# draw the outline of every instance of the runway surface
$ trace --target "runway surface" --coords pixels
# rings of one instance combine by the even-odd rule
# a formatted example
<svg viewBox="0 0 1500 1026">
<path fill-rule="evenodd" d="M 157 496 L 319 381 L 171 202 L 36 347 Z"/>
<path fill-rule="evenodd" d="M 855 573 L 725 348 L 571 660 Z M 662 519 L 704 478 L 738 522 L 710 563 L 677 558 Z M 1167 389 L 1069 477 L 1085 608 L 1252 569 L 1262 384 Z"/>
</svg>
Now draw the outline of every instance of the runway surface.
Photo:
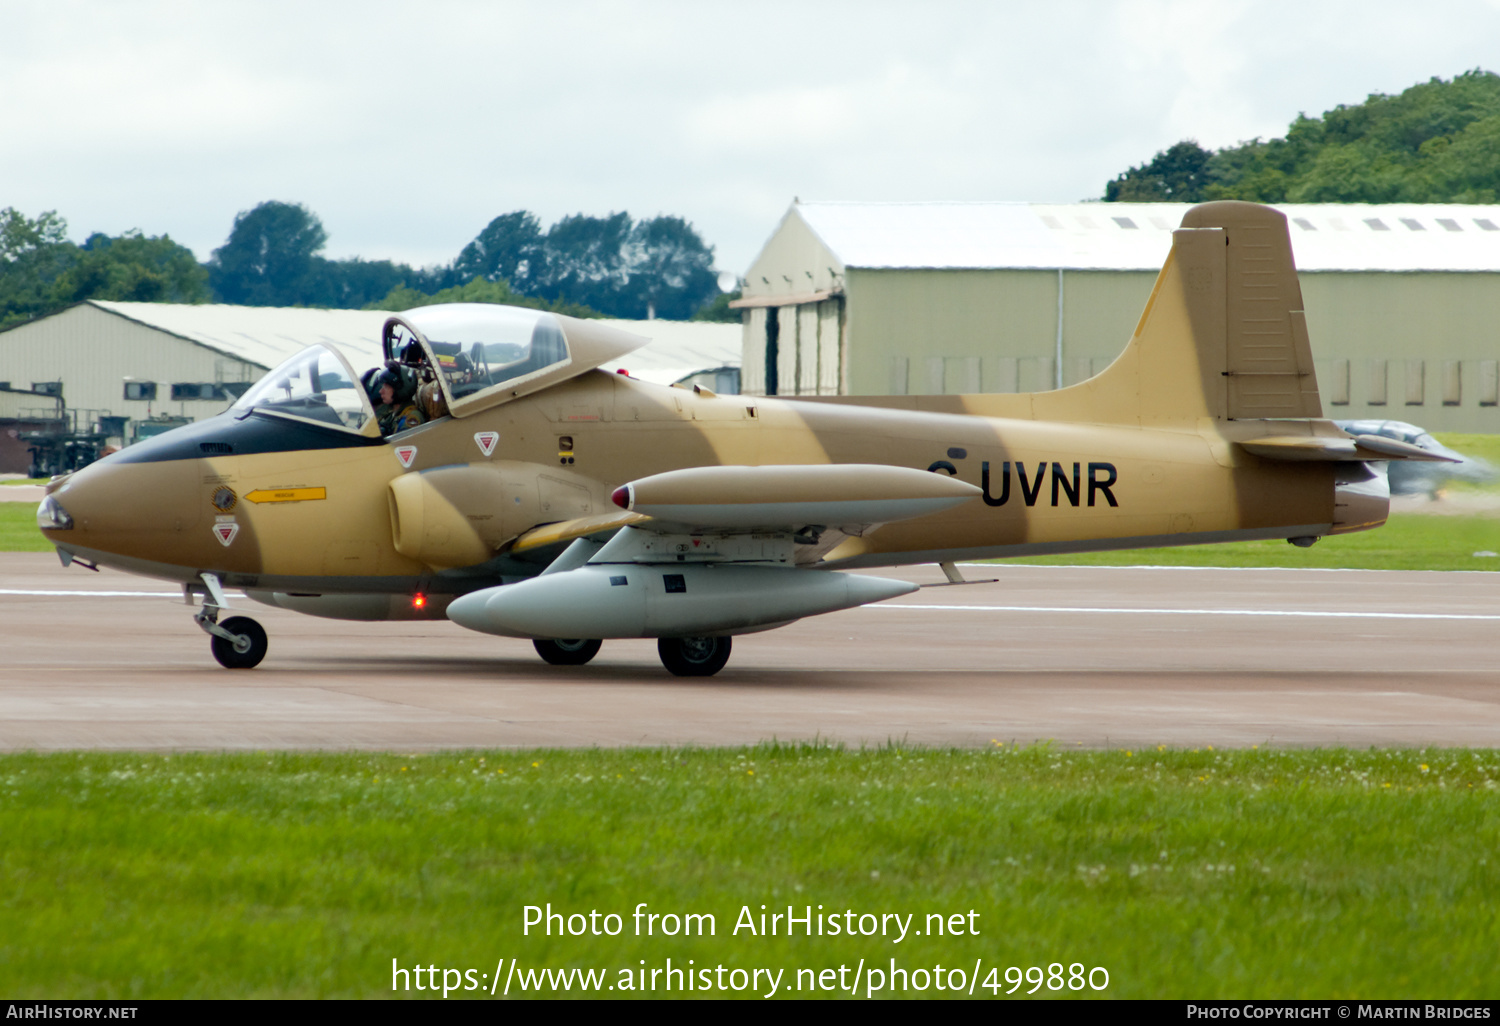
<svg viewBox="0 0 1500 1026">
<path fill-rule="evenodd" d="M 0 680 L 0 749 L 120 748 L 157 749 L 385 748 L 406 751 L 470 746 L 724 744 L 816 738 L 855 745 L 891 742 L 968 746 L 1050 739 L 1065 746 L 1500 745 L 1500 573 L 967 567 L 969 577 L 999 577 L 995 584 L 929 588 L 885 604 L 812 618 L 779 630 L 737 638 L 728 669 L 708 680 L 675 679 L 659 666 L 653 641 L 611 641 L 586 668 L 549 667 L 536 657 L 529 643 L 478 635 L 446 623 L 361 624 L 314 619 L 244 601 L 234 603 L 267 627 L 270 656 L 253 672 L 219 669 L 179 592 L 163 582 L 60 565 L 51 554 L 0 554 L 0 613 L 5 647 Z M 944 580 L 934 566 L 887 572 L 932 585 Z"/>
</svg>

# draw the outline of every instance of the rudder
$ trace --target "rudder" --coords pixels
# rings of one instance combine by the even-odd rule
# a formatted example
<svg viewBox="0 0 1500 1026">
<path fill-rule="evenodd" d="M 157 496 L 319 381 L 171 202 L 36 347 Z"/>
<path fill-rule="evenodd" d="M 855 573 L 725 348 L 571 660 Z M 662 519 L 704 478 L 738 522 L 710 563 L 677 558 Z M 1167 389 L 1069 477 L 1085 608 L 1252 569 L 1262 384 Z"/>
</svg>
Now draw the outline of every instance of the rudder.
<svg viewBox="0 0 1500 1026">
<path fill-rule="evenodd" d="M 1236 201 L 1203 204 L 1187 212 L 1182 223 L 1184 229 L 1219 228 L 1226 233 L 1226 412 L 1228 419 L 1283 418 L 1318 418 L 1322 416 L 1299 282 L 1293 259 L 1286 216 L 1268 206 Z"/>
</svg>

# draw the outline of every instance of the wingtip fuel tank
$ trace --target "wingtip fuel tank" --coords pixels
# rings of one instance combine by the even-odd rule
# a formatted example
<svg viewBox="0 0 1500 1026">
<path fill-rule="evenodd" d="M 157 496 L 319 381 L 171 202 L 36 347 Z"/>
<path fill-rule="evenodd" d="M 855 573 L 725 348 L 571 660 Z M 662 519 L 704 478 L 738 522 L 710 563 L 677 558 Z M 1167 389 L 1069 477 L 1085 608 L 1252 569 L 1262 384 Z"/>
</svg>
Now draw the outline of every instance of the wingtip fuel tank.
<svg viewBox="0 0 1500 1026">
<path fill-rule="evenodd" d="M 656 474 L 626 484 L 612 492 L 611 501 L 619 507 L 667 522 L 710 528 L 794 529 L 809 524 L 838 527 L 896 522 L 942 512 L 981 496 L 981 488 L 956 478 L 913 468 L 868 464 L 829 465 L 701 466 Z"/>
</svg>

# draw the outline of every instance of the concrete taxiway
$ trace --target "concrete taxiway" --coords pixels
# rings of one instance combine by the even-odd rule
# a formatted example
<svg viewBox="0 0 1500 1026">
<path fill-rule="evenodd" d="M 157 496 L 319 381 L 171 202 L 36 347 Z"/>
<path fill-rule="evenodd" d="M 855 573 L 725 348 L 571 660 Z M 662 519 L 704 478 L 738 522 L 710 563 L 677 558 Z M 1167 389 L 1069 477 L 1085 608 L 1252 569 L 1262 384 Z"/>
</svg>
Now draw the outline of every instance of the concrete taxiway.
<svg viewBox="0 0 1500 1026">
<path fill-rule="evenodd" d="M 60 565 L 51 554 L 0 554 L 0 617 L 5 645 L 0 674 L 0 749 L 122 748 L 159 749 L 382 748 L 413 750 L 474 746 L 728 744 L 815 738 L 852 744 L 980 745 L 1048 739 L 1069 747 L 1309 745 L 1500 745 L 1500 573 L 969 567 L 969 577 L 999 577 L 999 583 L 930 588 L 888 603 L 805 620 L 781 630 L 738 638 L 728 669 L 708 680 L 675 679 L 660 667 L 652 641 L 609 641 L 589 667 L 545 666 L 527 643 L 474 634 L 447 623 L 358 624 L 314 619 L 241 601 L 270 633 L 270 654 L 255 671 L 222 671 L 177 591 L 163 582 Z M 935 567 L 886 572 L 931 585 L 944 580 Z"/>
</svg>

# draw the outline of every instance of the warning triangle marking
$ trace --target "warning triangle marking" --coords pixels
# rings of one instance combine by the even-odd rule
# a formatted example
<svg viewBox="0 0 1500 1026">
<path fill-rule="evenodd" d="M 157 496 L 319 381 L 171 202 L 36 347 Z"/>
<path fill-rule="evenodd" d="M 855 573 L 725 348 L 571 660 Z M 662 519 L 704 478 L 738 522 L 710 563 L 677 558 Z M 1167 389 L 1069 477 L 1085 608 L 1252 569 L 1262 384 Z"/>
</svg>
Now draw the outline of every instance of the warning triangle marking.
<svg viewBox="0 0 1500 1026">
<path fill-rule="evenodd" d="M 474 439 L 480 450 L 485 457 L 491 456 L 495 448 L 499 438 L 498 432 L 488 431 L 484 432 L 479 432 L 474 435 Z"/>
<path fill-rule="evenodd" d="M 395 449 L 395 453 L 400 464 L 405 468 L 409 468 L 412 464 L 417 454 L 417 446 L 399 446 Z"/>
<path fill-rule="evenodd" d="M 213 527 L 213 532 L 223 546 L 229 546 L 237 535 L 240 526 L 236 523 L 216 523 Z"/>
</svg>

